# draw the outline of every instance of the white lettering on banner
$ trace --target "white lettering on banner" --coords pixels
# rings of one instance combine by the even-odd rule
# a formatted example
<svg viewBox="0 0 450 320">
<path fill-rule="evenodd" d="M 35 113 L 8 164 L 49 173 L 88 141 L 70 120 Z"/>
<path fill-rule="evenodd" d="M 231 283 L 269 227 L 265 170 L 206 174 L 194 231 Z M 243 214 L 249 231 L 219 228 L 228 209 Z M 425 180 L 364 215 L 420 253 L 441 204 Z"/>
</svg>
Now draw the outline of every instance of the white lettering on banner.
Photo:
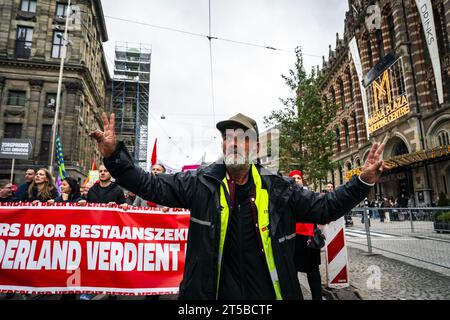
<svg viewBox="0 0 450 320">
<path fill-rule="evenodd" d="M 71 225 L 70 232 L 70 237 L 73 238 L 106 239 L 129 240 L 165 241 L 186 241 L 187 239 L 188 229 L 172 229 L 154 228 L 132 227 L 126 226 L 122 227 L 102 225 Z"/>
<path fill-rule="evenodd" d="M 9 237 L 15 237 L 19 235 L 21 225 L 16 223 L 14 224 L 12 224 L 0 223 L 0 236 Z"/>
<path fill-rule="evenodd" d="M 111 271 L 178 271 L 178 255 L 180 251 L 180 244 L 140 243 L 136 245 L 132 243 L 106 242 L 95 242 L 87 241 L 87 258 L 88 270 Z"/>
<path fill-rule="evenodd" d="M 81 245 L 76 241 L 56 241 L 44 240 L 38 252 L 36 252 L 36 248 L 37 240 L 9 240 L 6 242 L 0 239 L 0 268 L 4 270 L 65 270 L 74 270 L 79 267 L 81 260 Z M 38 253 L 36 258 L 36 253 Z"/>
<path fill-rule="evenodd" d="M 52 224 L 48 224 L 44 226 L 43 224 L 25 224 L 24 231 L 25 238 L 26 237 L 40 237 L 44 236 L 44 237 L 48 238 L 52 237 L 61 238 L 65 237 L 66 226 L 58 224 L 56 225 Z"/>
</svg>

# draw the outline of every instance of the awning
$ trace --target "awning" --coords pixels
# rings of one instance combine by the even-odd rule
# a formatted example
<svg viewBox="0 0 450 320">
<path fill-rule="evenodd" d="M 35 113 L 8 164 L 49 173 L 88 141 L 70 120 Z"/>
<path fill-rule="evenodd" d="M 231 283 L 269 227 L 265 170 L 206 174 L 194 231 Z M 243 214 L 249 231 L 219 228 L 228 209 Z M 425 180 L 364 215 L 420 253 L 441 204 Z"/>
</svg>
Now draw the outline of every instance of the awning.
<svg viewBox="0 0 450 320">
<path fill-rule="evenodd" d="M 427 150 L 396 156 L 384 161 L 387 168 L 387 170 L 392 170 L 397 168 L 406 167 L 418 166 L 450 159 L 450 145 L 446 145 L 448 146 L 437 147 Z M 362 167 L 359 167 L 354 169 L 347 172 L 346 176 L 346 180 L 350 180 L 353 175 L 360 175 Z"/>
</svg>

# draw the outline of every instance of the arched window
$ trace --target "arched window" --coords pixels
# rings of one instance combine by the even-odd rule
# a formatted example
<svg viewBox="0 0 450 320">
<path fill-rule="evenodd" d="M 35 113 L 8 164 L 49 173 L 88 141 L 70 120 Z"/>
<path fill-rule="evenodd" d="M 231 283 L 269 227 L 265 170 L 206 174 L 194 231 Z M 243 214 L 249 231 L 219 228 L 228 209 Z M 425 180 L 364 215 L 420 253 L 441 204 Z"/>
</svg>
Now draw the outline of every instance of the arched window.
<svg viewBox="0 0 450 320">
<path fill-rule="evenodd" d="M 354 99 L 353 84 L 352 76 L 350 70 L 351 69 L 347 69 L 346 74 L 347 72 L 347 76 L 350 94 L 350 99 L 353 103 Z"/>
<path fill-rule="evenodd" d="M 450 144 L 449 141 L 449 135 L 448 131 L 444 130 L 441 130 L 438 134 L 438 136 L 439 146 L 444 147 L 444 146 L 448 146 Z"/>
<path fill-rule="evenodd" d="M 354 113 L 352 116 L 353 123 L 354 127 L 355 139 L 355 143 L 358 143 L 359 141 L 358 129 L 357 122 L 356 114 Z"/>
<path fill-rule="evenodd" d="M 369 65 L 369 69 L 371 69 L 373 65 L 373 55 L 370 39 L 367 39 L 367 44 L 366 42 L 367 47 L 368 61 Z"/>
<path fill-rule="evenodd" d="M 346 166 L 347 166 L 347 171 L 351 171 L 352 169 L 352 165 L 349 161 Z"/>
<path fill-rule="evenodd" d="M 350 148 L 350 135 L 348 122 L 345 119 L 344 124 L 345 141 L 345 145 L 347 149 Z"/>
<path fill-rule="evenodd" d="M 336 127 L 335 131 L 336 135 L 336 139 L 337 149 L 338 152 L 341 152 L 340 137 L 340 131 L 338 127 Z"/>
<path fill-rule="evenodd" d="M 389 35 L 391 51 L 394 51 L 396 46 L 396 41 L 395 28 L 394 21 L 392 13 L 387 16 L 387 24 Z"/>
<path fill-rule="evenodd" d="M 343 108 L 344 108 L 345 102 L 345 93 L 343 80 L 339 78 L 338 83 L 339 87 L 340 99 L 340 107 Z"/>
<path fill-rule="evenodd" d="M 356 162 L 356 166 L 357 168 L 361 167 L 361 163 L 360 159 L 357 159 Z"/>
<path fill-rule="evenodd" d="M 336 107 L 336 94 L 334 89 L 333 86 L 330 90 L 331 95 L 332 99 L 333 108 L 335 109 Z"/>
<path fill-rule="evenodd" d="M 381 29 L 377 29 L 375 34 L 376 38 L 377 46 L 377 53 L 378 51 L 379 60 L 380 60 L 385 56 L 385 52 L 384 47 L 383 38 Z"/>
</svg>

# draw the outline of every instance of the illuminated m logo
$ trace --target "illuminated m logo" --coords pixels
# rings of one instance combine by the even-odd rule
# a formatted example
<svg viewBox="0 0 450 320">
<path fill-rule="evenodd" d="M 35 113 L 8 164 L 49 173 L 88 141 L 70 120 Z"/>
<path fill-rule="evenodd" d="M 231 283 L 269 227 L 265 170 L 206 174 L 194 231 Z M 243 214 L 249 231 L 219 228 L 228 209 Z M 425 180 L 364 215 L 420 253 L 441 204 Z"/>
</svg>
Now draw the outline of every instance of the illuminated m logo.
<svg viewBox="0 0 450 320">
<path fill-rule="evenodd" d="M 375 113 L 379 110 L 380 106 L 379 104 L 381 99 L 385 97 L 386 97 L 387 101 L 387 104 L 390 105 L 392 100 L 390 83 L 388 70 L 386 70 L 380 78 L 380 82 L 374 81 L 372 85 L 373 87 Z"/>
</svg>

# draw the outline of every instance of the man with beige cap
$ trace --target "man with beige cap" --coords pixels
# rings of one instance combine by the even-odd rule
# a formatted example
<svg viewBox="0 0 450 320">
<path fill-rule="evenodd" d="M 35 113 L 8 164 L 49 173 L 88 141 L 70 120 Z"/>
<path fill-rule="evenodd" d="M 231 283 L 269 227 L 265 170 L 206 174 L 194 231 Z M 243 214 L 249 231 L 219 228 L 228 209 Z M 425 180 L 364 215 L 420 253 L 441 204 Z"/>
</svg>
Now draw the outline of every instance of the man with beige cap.
<svg viewBox="0 0 450 320">
<path fill-rule="evenodd" d="M 219 122 L 217 126 L 223 137 L 223 158 L 208 166 L 193 172 L 178 173 L 173 175 L 161 174 L 154 176 L 148 174 L 136 165 L 122 142 L 116 142 L 114 115 L 103 114 L 104 132 L 97 130 L 90 135 L 97 140 L 106 166 L 119 185 L 145 199 L 164 206 L 190 209 L 191 214 L 184 275 L 180 287 L 180 299 L 265 300 L 298 299 L 300 291 L 294 262 L 296 222 L 325 224 L 338 219 L 364 199 L 383 171 L 384 165 L 380 158 L 384 145 L 374 144 L 359 177 L 355 176 L 345 185 L 331 193 L 321 196 L 307 190 L 301 189 L 282 177 L 271 173 L 258 164 L 257 157 L 259 148 L 258 131 L 256 121 L 242 114 L 238 114 L 227 120 Z"/>
</svg>

